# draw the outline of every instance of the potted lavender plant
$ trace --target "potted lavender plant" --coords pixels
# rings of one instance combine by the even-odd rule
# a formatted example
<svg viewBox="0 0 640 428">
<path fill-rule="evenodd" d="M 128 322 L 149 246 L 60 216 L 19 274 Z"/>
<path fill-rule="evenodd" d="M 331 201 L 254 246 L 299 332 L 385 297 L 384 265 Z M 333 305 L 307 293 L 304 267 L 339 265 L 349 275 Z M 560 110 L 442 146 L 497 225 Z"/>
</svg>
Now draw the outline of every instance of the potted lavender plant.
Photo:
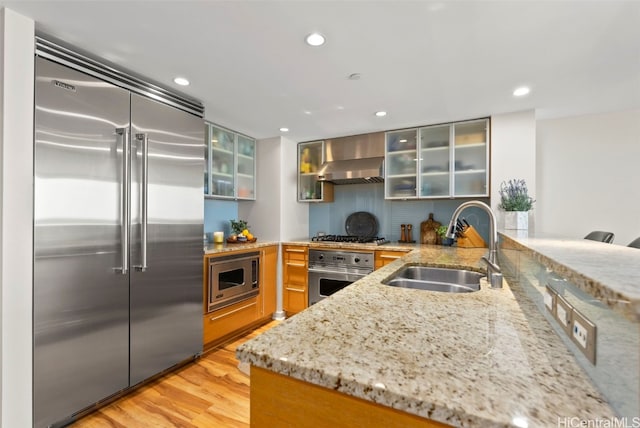
<svg viewBox="0 0 640 428">
<path fill-rule="evenodd" d="M 528 213 L 533 207 L 535 200 L 528 195 L 528 191 L 525 180 L 521 179 L 512 179 L 508 181 L 503 181 L 500 186 L 500 202 L 499 207 L 505 211 L 505 229 L 528 229 Z"/>
</svg>

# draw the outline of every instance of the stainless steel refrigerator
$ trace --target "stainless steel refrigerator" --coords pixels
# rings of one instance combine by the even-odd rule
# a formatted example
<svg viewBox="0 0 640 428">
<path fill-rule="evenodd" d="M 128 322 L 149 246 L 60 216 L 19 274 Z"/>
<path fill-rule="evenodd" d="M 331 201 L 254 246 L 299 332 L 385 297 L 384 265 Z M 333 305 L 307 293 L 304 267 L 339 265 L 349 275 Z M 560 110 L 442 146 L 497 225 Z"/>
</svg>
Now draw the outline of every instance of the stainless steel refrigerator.
<svg viewBox="0 0 640 428">
<path fill-rule="evenodd" d="M 34 264 L 34 427 L 44 427 L 67 423 L 77 413 L 202 352 L 202 296 L 204 125 L 202 118 L 169 105 L 151 88 L 132 90 L 108 81 L 97 77 L 89 62 L 77 62 L 90 73 L 59 64 L 72 61 L 46 59 L 46 55 L 36 56 L 35 115 Z M 111 80 L 123 77 L 111 71 Z"/>
</svg>

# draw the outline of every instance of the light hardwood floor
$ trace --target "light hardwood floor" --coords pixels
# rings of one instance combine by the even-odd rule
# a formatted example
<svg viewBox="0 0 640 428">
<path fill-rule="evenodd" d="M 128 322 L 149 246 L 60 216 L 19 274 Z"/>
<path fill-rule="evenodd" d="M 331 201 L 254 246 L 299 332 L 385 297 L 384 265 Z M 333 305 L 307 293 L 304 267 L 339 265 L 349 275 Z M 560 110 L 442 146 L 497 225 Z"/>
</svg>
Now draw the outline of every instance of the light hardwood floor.
<svg viewBox="0 0 640 428">
<path fill-rule="evenodd" d="M 183 428 L 242 427 L 249 427 L 249 378 L 239 370 L 235 352 L 237 346 L 276 325 L 278 321 L 273 321 L 244 336 L 238 338 L 207 353 L 196 361 L 151 383 L 92 413 L 71 425 L 72 428 L 103 428 L 107 427 L 128 428 L 160 428 L 179 427 Z"/>
</svg>

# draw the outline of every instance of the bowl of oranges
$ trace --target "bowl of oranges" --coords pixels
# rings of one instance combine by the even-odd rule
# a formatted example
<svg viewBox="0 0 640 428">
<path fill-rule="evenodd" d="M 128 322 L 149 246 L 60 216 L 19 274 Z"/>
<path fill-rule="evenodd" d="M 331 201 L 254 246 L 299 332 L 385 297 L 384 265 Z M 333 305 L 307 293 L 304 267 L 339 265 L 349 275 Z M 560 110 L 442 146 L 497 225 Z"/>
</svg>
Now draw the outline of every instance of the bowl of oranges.
<svg viewBox="0 0 640 428">
<path fill-rule="evenodd" d="M 246 221 L 242 220 L 230 220 L 232 232 L 233 232 L 227 239 L 227 243 L 249 243 L 256 242 L 257 238 L 249 231 L 249 226 Z"/>
</svg>

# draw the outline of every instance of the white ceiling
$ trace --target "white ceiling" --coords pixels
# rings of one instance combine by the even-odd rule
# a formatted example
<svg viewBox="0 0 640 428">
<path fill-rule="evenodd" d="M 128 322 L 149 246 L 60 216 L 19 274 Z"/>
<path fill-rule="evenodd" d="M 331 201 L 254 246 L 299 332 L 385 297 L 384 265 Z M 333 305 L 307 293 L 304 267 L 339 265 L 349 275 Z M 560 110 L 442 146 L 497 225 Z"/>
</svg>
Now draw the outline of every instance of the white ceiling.
<svg viewBox="0 0 640 428">
<path fill-rule="evenodd" d="M 288 138 L 300 141 L 474 118 L 527 109 L 536 109 L 539 119 L 640 108 L 640 2 L 636 1 L 274 1 L 62 1 L 0 1 L 1 5 L 34 19 L 37 30 L 203 101 L 208 120 L 257 138 L 278 136 L 280 127 L 290 127 Z M 303 38 L 312 31 L 320 31 L 328 38 L 325 46 L 314 48 L 305 45 Z M 531 95 L 515 99 L 511 92 L 520 85 L 530 85 Z M 171 81 L 178 74 L 193 82 L 184 90 Z M 373 116 L 376 110 L 389 111 L 384 119 Z M 351 73 L 361 73 L 361 80 L 346 79 Z"/>
</svg>

